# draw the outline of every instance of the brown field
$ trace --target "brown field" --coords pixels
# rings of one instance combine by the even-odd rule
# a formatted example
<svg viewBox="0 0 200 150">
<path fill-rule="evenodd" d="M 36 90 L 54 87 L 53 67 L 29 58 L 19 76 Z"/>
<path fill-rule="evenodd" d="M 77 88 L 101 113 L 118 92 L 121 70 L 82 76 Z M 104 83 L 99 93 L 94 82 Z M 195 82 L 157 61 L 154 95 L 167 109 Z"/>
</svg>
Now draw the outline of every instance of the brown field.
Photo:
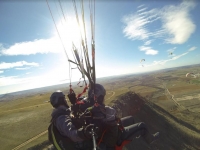
<svg viewBox="0 0 200 150">
<path fill-rule="evenodd" d="M 155 109 L 157 109 L 157 107 L 161 108 L 174 117 L 181 120 L 186 124 L 188 124 L 194 128 L 200 131 L 200 82 L 198 82 L 200 78 L 192 79 L 194 78 L 186 78 L 185 75 L 190 70 L 198 70 L 200 66 L 195 66 L 188 68 L 189 67 L 166 71 L 147 73 L 149 74 L 137 75 L 129 75 L 110 78 L 101 79 L 97 79 L 97 82 L 101 83 L 106 87 L 107 93 L 105 102 L 107 105 L 111 105 L 117 100 L 119 96 L 130 91 L 136 93 L 140 95 L 150 102 L 152 106 L 156 106 Z M 15 99 L 8 101 L 0 101 L 0 141 L 1 149 L 6 150 L 12 149 L 43 132 L 46 131 L 49 124 L 52 108 L 48 101 L 52 91 L 42 94 L 37 94 L 33 96 L 29 96 Z M 28 143 L 19 149 L 27 149 L 34 146 L 47 141 L 47 133 Z M 75 87 L 74 90 L 77 94 L 78 93 L 82 92 L 82 88 Z M 62 89 L 67 96 L 68 89 L 69 88 Z M 177 123 L 172 124 L 175 126 Z M 165 113 L 161 115 L 166 115 Z"/>
</svg>

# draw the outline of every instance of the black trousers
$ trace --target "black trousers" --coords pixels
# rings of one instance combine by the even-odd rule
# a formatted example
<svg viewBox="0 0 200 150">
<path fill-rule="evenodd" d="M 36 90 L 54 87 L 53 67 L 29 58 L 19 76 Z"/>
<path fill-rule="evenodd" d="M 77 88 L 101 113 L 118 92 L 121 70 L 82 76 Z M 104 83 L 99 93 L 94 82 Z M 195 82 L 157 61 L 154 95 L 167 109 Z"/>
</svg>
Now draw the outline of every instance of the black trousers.
<svg viewBox="0 0 200 150">
<path fill-rule="evenodd" d="M 120 145 L 121 145 L 121 143 L 125 140 L 134 140 L 132 139 L 140 136 L 143 136 L 148 133 L 148 130 L 146 124 L 143 122 L 135 123 L 134 120 L 133 116 L 126 116 L 128 117 L 121 118 L 121 122 L 124 128 L 124 130 L 123 130 L 119 140 L 117 144 Z"/>
</svg>

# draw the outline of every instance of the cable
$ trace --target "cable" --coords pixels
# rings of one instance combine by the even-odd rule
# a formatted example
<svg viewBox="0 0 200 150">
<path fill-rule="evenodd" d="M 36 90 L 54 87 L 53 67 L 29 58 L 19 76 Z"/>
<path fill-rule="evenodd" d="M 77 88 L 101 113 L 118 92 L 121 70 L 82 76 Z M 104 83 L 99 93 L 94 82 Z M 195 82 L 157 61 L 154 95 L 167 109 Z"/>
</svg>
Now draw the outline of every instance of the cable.
<svg viewBox="0 0 200 150">
<path fill-rule="evenodd" d="M 49 5 L 48 0 L 46 0 L 50 13 L 52 18 L 57 32 L 60 40 L 63 47 L 63 49 L 68 60 L 69 60 L 69 58 L 64 45 L 59 32 L 54 19 L 52 12 Z M 69 71 L 70 83 L 71 86 L 71 74 L 70 76 L 71 69 L 70 71 L 71 67 L 70 62 L 69 63 Z"/>
</svg>

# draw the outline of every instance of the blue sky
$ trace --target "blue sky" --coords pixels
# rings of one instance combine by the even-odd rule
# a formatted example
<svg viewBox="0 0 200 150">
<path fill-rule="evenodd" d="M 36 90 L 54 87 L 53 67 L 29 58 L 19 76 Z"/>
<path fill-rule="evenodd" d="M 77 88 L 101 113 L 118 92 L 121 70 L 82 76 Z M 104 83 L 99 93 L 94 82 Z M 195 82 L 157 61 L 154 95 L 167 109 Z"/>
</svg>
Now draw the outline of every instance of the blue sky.
<svg viewBox="0 0 200 150">
<path fill-rule="evenodd" d="M 151 0 L 103 1 L 95 0 L 95 36 L 96 58 L 96 73 L 97 77 L 134 73 L 145 72 L 167 68 L 195 64 L 200 64 L 200 41 L 200 22 L 199 18 L 200 10 L 200 4 L 197 0 L 186 1 L 178 0 L 174 1 L 170 0 Z M 49 10 L 46 1 L 11 1 L 0 1 L 0 94 L 39 87 L 64 83 L 69 81 L 69 65 L 63 48 L 62 41 L 69 57 L 74 60 L 71 52 L 73 40 L 77 48 L 80 48 L 80 31 L 78 27 L 73 6 L 71 1 L 60 1 L 66 18 L 64 18 L 58 1 L 48 1 L 56 24 L 55 26 Z M 89 12 L 88 1 L 85 1 L 84 6 L 85 21 L 87 34 L 86 32 L 89 49 L 89 55 L 91 56 L 90 46 L 91 44 L 91 38 Z M 78 81 L 81 75 L 75 68 L 72 72 L 72 81 Z M 77 2 L 77 8 L 80 18 L 80 4 Z M 58 37 L 57 26 L 61 39 Z M 142 58 L 146 60 L 141 62 Z"/>
</svg>

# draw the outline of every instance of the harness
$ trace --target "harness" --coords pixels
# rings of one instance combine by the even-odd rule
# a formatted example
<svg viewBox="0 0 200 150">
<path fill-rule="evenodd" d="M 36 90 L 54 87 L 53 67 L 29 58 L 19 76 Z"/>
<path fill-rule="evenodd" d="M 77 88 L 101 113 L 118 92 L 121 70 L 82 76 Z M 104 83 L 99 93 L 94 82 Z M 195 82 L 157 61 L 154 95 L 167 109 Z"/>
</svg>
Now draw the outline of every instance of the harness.
<svg viewBox="0 0 200 150">
<path fill-rule="evenodd" d="M 56 148 L 58 150 L 62 150 L 62 149 L 57 142 L 53 131 L 53 124 L 50 124 L 48 129 L 49 135 L 49 140 L 52 144 L 53 142 L 53 144 Z"/>
<path fill-rule="evenodd" d="M 53 123 L 54 122 L 51 122 L 48 128 L 48 137 L 50 142 L 54 145 L 57 150 L 75 150 L 75 143 L 69 138 L 60 134 L 60 133 L 56 127 Z"/>
</svg>

